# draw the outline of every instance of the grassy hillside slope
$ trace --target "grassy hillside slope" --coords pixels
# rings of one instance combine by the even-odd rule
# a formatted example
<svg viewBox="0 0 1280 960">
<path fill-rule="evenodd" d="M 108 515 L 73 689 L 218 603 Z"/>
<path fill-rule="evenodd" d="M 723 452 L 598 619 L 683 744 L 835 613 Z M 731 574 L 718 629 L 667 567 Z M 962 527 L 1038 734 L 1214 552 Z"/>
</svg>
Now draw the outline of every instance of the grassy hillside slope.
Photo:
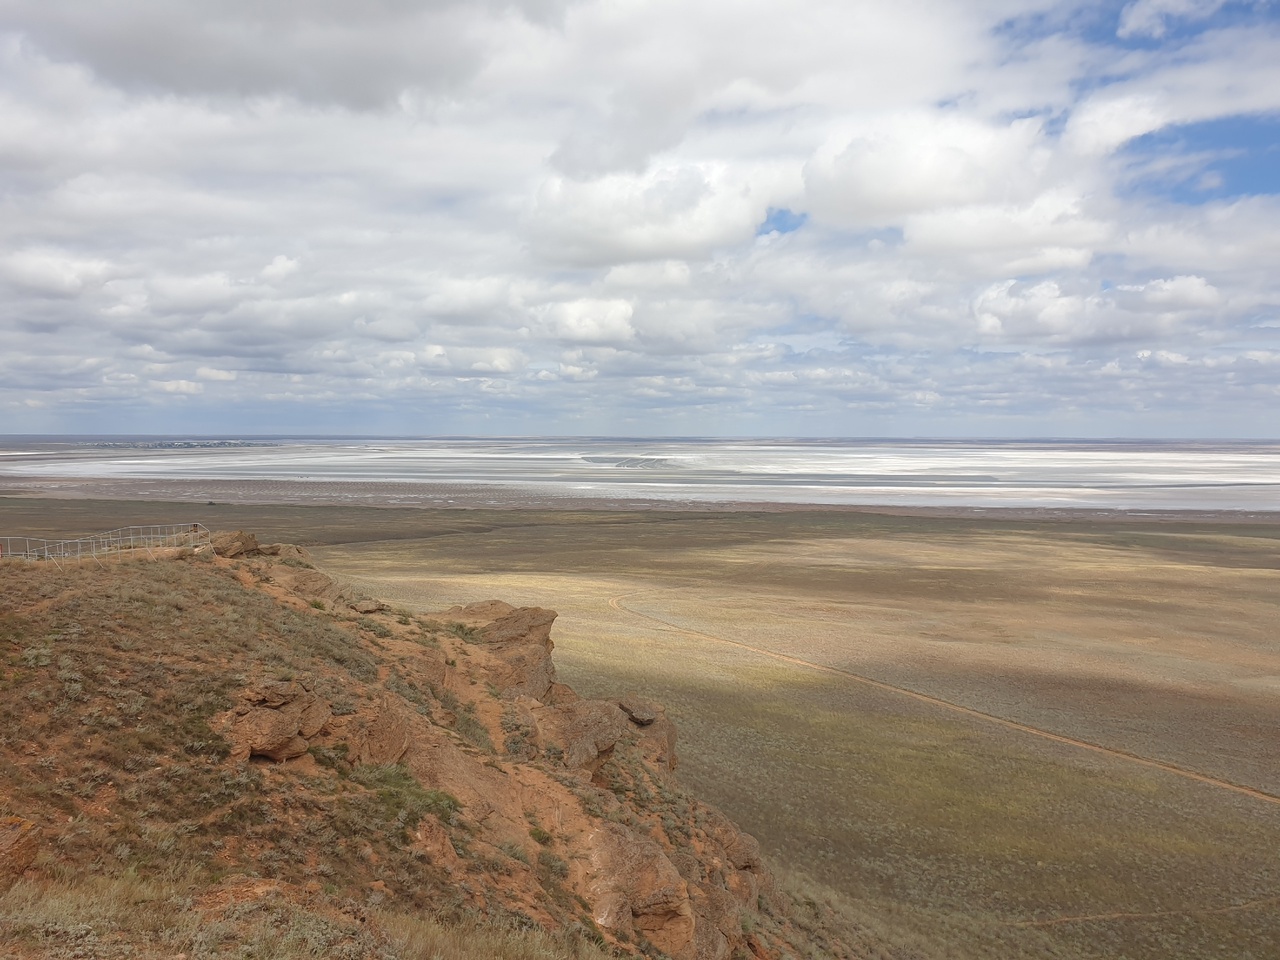
<svg viewBox="0 0 1280 960">
<path fill-rule="evenodd" d="M 816 897 L 800 903 L 774 886 L 750 842 L 719 814 L 684 791 L 666 770 L 660 709 L 633 705 L 635 724 L 611 701 L 582 701 L 556 684 L 557 707 L 512 693 L 546 665 L 511 670 L 538 644 L 485 632 L 494 612 L 461 611 L 455 619 L 433 619 L 366 603 L 362 614 L 303 558 L 224 559 L 206 554 L 152 562 L 123 561 L 64 568 L 5 561 L 0 567 L 0 814 L 29 820 L 40 828 L 39 856 L 19 881 L 0 897 L 0 943 L 7 958 L 230 957 L 527 958 L 633 956 L 717 957 L 887 956 L 869 932 L 841 922 Z M 264 730 L 292 699 L 322 708 L 323 723 L 293 720 L 300 749 Z"/>
</svg>

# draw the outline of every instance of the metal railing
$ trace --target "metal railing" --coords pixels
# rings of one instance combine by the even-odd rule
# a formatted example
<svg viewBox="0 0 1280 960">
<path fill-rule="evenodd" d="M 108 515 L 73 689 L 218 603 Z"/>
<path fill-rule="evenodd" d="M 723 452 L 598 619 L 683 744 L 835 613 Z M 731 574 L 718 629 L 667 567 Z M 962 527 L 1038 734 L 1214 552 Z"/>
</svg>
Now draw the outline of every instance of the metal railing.
<svg viewBox="0 0 1280 960">
<path fill-rule="evenodd" d="M 54 540 L 24 537 L 0 537 L 0 559 L 59 562 L 91 559 L 98 561 L 136 551 L 144 551 L 150 556 L 154 550 L 188 547 L 194 548 L 211 544 L 210 531 L 201 523 L 130 526 L 78 539 Z"/>
</svg>

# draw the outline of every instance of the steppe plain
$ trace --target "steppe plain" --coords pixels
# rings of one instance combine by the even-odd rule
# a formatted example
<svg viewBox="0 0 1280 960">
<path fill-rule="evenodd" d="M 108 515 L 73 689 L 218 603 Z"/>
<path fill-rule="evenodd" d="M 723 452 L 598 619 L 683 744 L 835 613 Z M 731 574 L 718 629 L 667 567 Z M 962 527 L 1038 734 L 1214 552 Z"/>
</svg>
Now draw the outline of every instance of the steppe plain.
<svg viewBox="0 0 1280 960">
<path fill-rule="evenodd" d="M 0 498 L 0 534 L 73 535 L 139 522 L 190 522 L 306 545 L 320 566 L 395 604 L 425 611 L 492 597 L 558 609 L 556 660 L 563 678 L 586 695 L 628 687 L 665 702 L 680 728 L 682 779 L 756 835 L 794 885 L 837 900 L 869 931 L 921 957 L 1275 957 L 1280 951 L 1280 526 L 1263 518 L 1230 524 L 1206 517 L 1156 521 L 1122 517 L 888 515 L 851 510 L 563 509 L 419 509 L 321 504 L 185 503 L 33 498 Z"/>
</svg>

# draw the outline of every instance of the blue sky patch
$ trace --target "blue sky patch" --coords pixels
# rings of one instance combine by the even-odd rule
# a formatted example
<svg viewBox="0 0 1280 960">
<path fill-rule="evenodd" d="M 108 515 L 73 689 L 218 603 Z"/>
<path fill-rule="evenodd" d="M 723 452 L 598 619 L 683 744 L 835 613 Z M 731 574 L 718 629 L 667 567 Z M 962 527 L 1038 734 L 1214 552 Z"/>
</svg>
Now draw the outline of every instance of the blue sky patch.
<svg viewBox="0 0 1280 960">
<path fill-rule="evenodd" d="M 808 213 L 797 213 L 787 208 L 777 208 L 769 207 L 766 218 L 756 231 L 756 236 L 762 236 L 774 232 L 784 234 L 793 232 L 800 229 L 808 220 Z"/>
<path fill-rule="evenodd" d="M 1213 200 L 1264 194 L 1280 194 L 1280 116 L 1240 116 L 1166 128 L 1135 139 L 1120 152 L 1121 158 L 1128 162 L 1134 175 L 1130 183 L 1131 192 L 1162 195 L 1178 203 L 1197 204 Z"/>
<path fill-rule="evenodd" d="M 1121 36 L 1126 10 L 1134 4 L 1128 0 L 1107 0 L 1103 3 L 1036 11 L 1011 17 L 997 26 L 993 32 L 1016 46 L 1034 42 L 1058 34 L 1077 36 L 1091 45 L 1119 47 L 1130 50 L 1166 50 L 1176 48 L 1210 31 L 1250 25 L 1260 25 L 1280 20 L 1280 5 L 1262 0 L 1230 0 L 1208 15 L 1165 12 L 1146 23 L 1133 24 L 1135 28 Z"/>
</svg>

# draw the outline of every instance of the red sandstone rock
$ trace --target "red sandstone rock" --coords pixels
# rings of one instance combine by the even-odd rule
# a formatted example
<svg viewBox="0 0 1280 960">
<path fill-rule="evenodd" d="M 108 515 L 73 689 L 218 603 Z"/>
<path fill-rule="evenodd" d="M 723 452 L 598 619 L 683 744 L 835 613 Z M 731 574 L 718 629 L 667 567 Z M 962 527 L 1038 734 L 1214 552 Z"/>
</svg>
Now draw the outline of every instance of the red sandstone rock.
<svg viewBox="0 0 1280 960">
<path fill-rule="evenodd" d="M 40 829 L 36 824 L 20 817 L 10 816 L 0 818 L 0 894 L 6 892 L 30 866 L 38 853 Z"/>
<path fill-rule="evenodd" d="M 593 877 L 591 884 L 596 922 L 606 929 L 629 936 L 640 935 L 677 960 L 695 960 L 695 919 L 687 884 L 656 842 L 620 824 L 605 822 L 589 841 Z"/>
<path fill-rule="evenodd" d="M 265 681 L 243 693 L 237 706 L 229 714 L 224 714 L 217 722 L 232 745 L 231 760 L 241 761 L 255 755 L 281 761 L 300 756 L 308 750 L 308 739 L 316 735 L 331 718 L 330 705 L 312 691 L 310 679 L 282 681 Z"/>
<path fill-rule="evenodd" d="M 537 723 L 538 733 L 543 747 L 554 747 L 562 751 L 564 764 L 570 768 L 584 768 L 594 773 L 611 754 L 618 741 L 630 735 L 631 729 L 625 715 L 616 704 L 599 700 L 580 700 L 563 706 L 535 708 L 531 711 Z"/>
<path fill-rule="evenodd" d="M 259 545 L 255 536 L 241 531 L 220 531 L 212 534 L 211 539 L 215 554 L 221 557 L 232 558 L 240 556 L 253 556 L 259 552 Z"/>
<path fill-rule="evenodd" d="M 555 611 L 532 607 L 511 610 L 481 629 L 478 639 L 497 661 L 488 670 L 489 680 L 505 697 L 526 696 L 540 700 L 547 696 L 555 680 L 555 668 L 550 655 L 554 646 L 550 636 L 551 627 L 557 616 Z"/>
<path fill-rule="evenodd" d="M 368 716 L 362 717 L 348 728 L 349 761 L 358 764 L 383 764 L 396 763 L 403 758 L 411 743 L 411 734 L 407 717 L 391 698 L 384 696 L 375 710 Z"/>
</svg>

